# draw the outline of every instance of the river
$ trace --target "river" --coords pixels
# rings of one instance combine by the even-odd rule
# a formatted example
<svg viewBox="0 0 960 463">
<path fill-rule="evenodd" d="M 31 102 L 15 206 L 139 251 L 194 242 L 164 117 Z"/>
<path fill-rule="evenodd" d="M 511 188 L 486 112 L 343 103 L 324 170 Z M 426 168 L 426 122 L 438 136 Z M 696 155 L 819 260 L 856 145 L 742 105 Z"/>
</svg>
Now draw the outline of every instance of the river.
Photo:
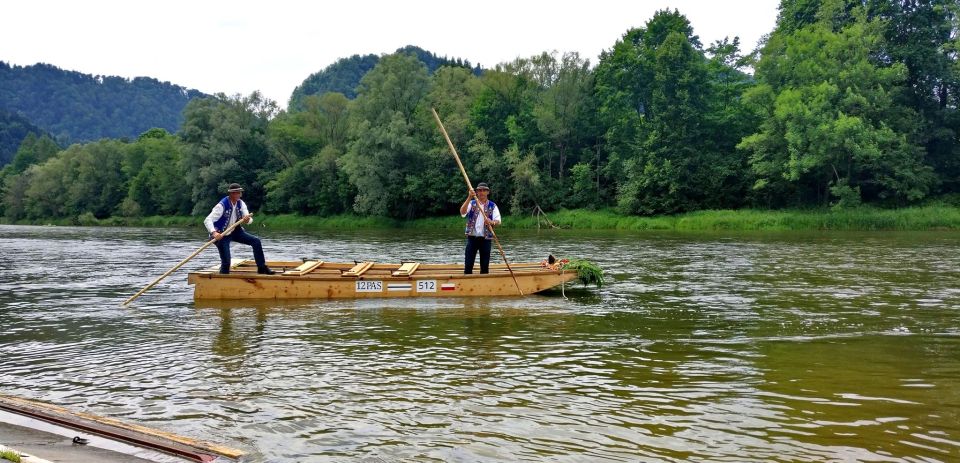
<svg viewBox="0 0 960 463">
<path fill-rule="evenodd" d="M 636 233 L 502 230 L 503 245 L 511 261 L 539 261 L 548 255 L 589 258 L 607 271 L 603 290 L 581 288 L 521 298 L 421 299 L 273 302 L 194 303 L 186 271 L 217 264 L 216 250 L 210 249 L 126 308 L 120 303 L 197 248 L 205 236 L 198 230 L 164 229 L 0 226 L 0 393 L 25 397 L 244 449 L 252 462 L 362 461 L 960 461 L 960 234 L 953 232 L 881 233 Z M 284 232 L 258 228 L 269 260 L 301 259 L 448 262 L 462 260 L 462 244 L 455 232 L 397 230 Z M 249 257 L 249 248 L 235 245 L 234 257 Z"/>
</svg>

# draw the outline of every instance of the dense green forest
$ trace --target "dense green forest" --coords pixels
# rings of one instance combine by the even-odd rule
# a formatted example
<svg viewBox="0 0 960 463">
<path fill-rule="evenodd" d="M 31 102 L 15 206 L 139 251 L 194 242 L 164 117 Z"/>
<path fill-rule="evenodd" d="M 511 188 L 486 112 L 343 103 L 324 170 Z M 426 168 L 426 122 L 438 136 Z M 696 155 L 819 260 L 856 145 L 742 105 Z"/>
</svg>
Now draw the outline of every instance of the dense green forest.
<svg viewBox="0 0 960 463">
<path fill-rule="evenodd" d="M 198 91 L 145 77 L 138 77 L 131 80 L 114 76 L 98 76 L 63 70 L 49 64 L 38 64 L 30 66 L 16 66 L 0 61 L 0 110 L 17 114 L 51 134 L 63 144 L 97 140 L 103 138 L 136 138 L 139 134 L 156 127 L 175 132 L 183 122 L 182 112 L 189 100 L 207 96 Z"/>
<path fill-rule="evenodd" d="M 345 95 L 349 99 L 356 98 L 356 89 L 362 77 L 378 63 L 380 57 L 372 54 L 361 56 L 356 54 L 348 58 L 342 58 L 319 72 L 311 75 L 299 86 L 293 92 L 288 105 L 288 111 L 302 111 L 306 109 L 304 101 L 307 96 L 335 92 Z M 430 75 L 442 66 L 451 66 L 471 68 L 469 60 L 439 57 L 432 53 L 416 46 L 409 45 L 399 49 L 394 53 L 401 54 L 412 54 L 425 64 Z M 483 71 L 479 66 L 472 68 L 475 75 L 480 75 Z"/>
<path fill-rule="evenodd" d="M 255 211 L 327 216 L 345 213 L 403 219 L 453 214 L 467 193 L 429 109 L 437 108 L 474 181 L 491 183 L 493 199 L 511 214 L 564 208 L 615 209 L 619 214 L 654 215 L 708 209 L 854 207 L 864 203 L 884 207 L 912 205 L 937 198 L 953 201 L 960 195 L 960 83 L 958 3 L 951 0 L 782 0 L 777 25 L 757 50 L 744 52 L 736 38 L 704 45 L 680 11 L 659 11 L 642 26 L 626 31 L 594 64 L 574 53 L 546 53 L 501 64 L 478 75 L 470 65 L 442 65 L 433 72 L 413 53 L 403 52 L 382 56 L 362 76 L 352 99 L 342 92 L 305 91 L 287 111 L 257 94 L 193 99 L 186 105 L 178 131 L 148 130 L 135 140 L 102 140 L 60 149 L 47 137 L 34 137 L 19 148 L 13 163 L 0 173 L 3 184 L 2 213 L 10 220 L 48 218 L 206 214 L 228 182 L 246 185 L 246 198 Z M 334 63 L 359 75 L 363 59 Z M 348 81 L 335 71 L 317 89 Z"/>
<path fill-rule="evenodd" d="M 32 133 L 36 136 L 48 134 L 42 129 L 37 127 L 24 117 L 8 112 L 0 110 L 0 167 L 4 166 L 12 160 L 20 144 L 25 139 L 27 135 Z"/>
</svg>

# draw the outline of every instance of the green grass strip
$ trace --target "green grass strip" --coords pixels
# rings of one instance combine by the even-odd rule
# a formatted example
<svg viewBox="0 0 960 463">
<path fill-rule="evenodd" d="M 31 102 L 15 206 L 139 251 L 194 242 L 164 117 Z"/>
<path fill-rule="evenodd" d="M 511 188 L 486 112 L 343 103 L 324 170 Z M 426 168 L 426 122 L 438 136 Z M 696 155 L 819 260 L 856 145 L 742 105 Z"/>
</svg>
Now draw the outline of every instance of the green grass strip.
<svg viewBox="0 0 960 463">
<path fill-rule="evenodd" d="M 710 210 L 663 216 L 626 216 L 611 210 L 560 210 L 544 216 L 505 216 L 503 229 L 548 229 L 552 227 L 580 230 L 725 231 L 798 231 L 821 230 L 856 231 L 890 230 L 905 231 L 944 230 L 960 230 L 960 208 L 946 205 L 932 205 L 893 209 L 865 207 L 837 211 L 828 209 L 790 210 Z M 465 225 L 458 214 L 405 221 L 381 217 L 363 217 L 349 214 L 328 217 L 306 216 L 291 214 L 274 215 L 266 214 L 255 214 L 255 227 L 282 230 L 337 229 L 414 229 L 459 230 Z M 44 220 L 19 221 L 18 224 L 51 225 L 176 227 L 202 227 L 202 217 L 179 216 L 129 217 L 115 217 L 97 219 L 90 214 L 84 214 L 78 217 Z"/>
</svg>

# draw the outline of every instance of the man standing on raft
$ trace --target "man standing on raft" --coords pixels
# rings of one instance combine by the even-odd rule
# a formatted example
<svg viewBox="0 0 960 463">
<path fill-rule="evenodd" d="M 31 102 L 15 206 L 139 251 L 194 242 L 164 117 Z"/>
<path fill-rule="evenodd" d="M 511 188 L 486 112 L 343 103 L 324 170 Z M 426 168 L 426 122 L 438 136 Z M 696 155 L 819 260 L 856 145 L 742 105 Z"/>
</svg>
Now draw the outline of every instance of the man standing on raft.
<svg viewBox="0 0 960 463">
<path fill-rule="evenodd" d="M 485 225 L 485 219 L 478 214 L 477 204 L 488 219 L 491 226 L 498 226 L 501 222 L 500 212 L 496 204 L 488 198 L 490 189 L 486 183 L 480 182 L 476 188 L 476 200 L 473 192 L 469 192 L 467 200 L 463 204 L 460 209 L 461 216 L 467 218 L 465 230 L 466 239 L 464 269 L 464 274 L 472 274 L 477 252 L 480 252 L 480 274 L 489 274 L 489 265 L 493 234 L 491 230 Z"/>
<path fill-rule="evenodd" d="M 238 221 L 244 224 L 252 223 L 252 218 L 244 201 L 240 199 L 244 190 L 238 183 L 231 183 L 228 188 L 228 194 L 217 203 L 204 221 L 205 226 L 210 234 L 210 238 L 217 240 L 216 245 L 221 260 L 220 273 L 225 274 L 230 273 L 231 260 L 230 245 L 233 241 L 251 246 L 257 267 L 257 273 L 271 275 L 276 273 L 266 266 L 265 259 L 260 239 L 254 235 L 247 233 L 242 226 L 238 226 L 227 235 L 222 234 L 225 230 Z"/>
</svg>

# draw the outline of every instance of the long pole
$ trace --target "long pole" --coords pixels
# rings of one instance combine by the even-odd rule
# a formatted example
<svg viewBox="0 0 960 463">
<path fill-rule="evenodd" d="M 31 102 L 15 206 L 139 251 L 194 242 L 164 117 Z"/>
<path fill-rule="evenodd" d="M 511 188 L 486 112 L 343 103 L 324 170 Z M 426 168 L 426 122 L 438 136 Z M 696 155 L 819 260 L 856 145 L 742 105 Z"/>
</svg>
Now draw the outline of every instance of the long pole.
<svg viewBox="0 0 960 463">
<path fill-rule="evenodd" d="M 476 197 L 475 191 L 457 152 L 435 109 L 431 108 L 433 114 L 437 123 L 460 170 L 471 194 Z M 485 225 L 493 237 L 503 260 L 507 267 L 521 296 L 524 294 L 507 259 L 504 251 L 486 213 L 480 207 L 478 201 L 473 201 L 477 211 L 483 219 Z"/>
<path fill-rule="evenodd" d="M 134 300 L 172 273 L 196 256 L 205 249 L 218 240 L 212 238 L 189 256 L 142 289 L 124 302 L 122 305 L 125 306 Z M 234 228 L 245 222 L 242 219 L 237 221 L 223 232 L 222 235 L 226 235 L 233 231 Z"/>
</svg>

